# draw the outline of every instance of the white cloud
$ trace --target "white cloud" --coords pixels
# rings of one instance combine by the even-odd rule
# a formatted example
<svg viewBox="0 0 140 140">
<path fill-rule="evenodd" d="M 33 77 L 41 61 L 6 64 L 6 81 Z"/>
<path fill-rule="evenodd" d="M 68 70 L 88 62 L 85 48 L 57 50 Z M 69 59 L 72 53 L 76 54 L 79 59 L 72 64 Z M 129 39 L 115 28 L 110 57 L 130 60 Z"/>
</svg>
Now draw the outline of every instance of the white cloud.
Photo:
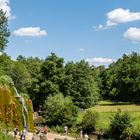
<svg viewBox="0 0 140 140">
<path fill-rule="evenodd" d="M 48 33 L 44 30 L 41 30 L 40 27 L 22 27 L 24 28 L 20 28 L 17 30 L 13 31 L 13 34 L 19 36 L 30 36 L 34 37 L 39 36 L 46 36 L 47 34 Z"/>
<path fill-rule="evenodd" d="M 7 15 L 8 19 L 12 19 L 16 17 L 14 16 L 12 16 L 11 11 L 11 9 L 9 5 L 10 1 L 8 0 L 0 0 L 0 9 L 2 9 L 5 13 L 6 11 L 6 17 Z"/>
<path fill-rule="evenodd" d="M 116 25 L 120 23 L 124 23 L 133 21 L 140 20 L 140 12 L 130 12 L 130 10 L 128 9 L 124 10 L 126 9 L 119 8 L 117 9 L 116 9 L 108 13 L 107 14 L 108 21 L 107 22 L 107 26 L 111 26 Z"/>
<path fill-rule="evenodd" d="M 114 61 L 116 61 L 110 58 L 96 57 L 93 58 L 87 58 L 85 61 L 89 63 L 89 65 L 93 65 L 97 66 L 102 65 L 108 65 Z"/>
<path fill-rule="evenodd" d="M 106 24 L 104 25 L 101 24 L 96 27 L 96 31 L 97 30 L 107 29 L 113 26 L 117 25 L 121 23 L 125 23 L 135 21 L 140 20 L 140 12 L 130 12 L 130 11 L 129 9 L 117 8 L 119 9 L 115 9 L 111 11 L 106 14 L 107 18 Z"/>
<path fill-rule="evenodd" d="M 140 42 L 140 28 L 132 27 L 130 27 L 123 35 L 125 38 L 130 40 L 134 42 Z"/>
</svg>

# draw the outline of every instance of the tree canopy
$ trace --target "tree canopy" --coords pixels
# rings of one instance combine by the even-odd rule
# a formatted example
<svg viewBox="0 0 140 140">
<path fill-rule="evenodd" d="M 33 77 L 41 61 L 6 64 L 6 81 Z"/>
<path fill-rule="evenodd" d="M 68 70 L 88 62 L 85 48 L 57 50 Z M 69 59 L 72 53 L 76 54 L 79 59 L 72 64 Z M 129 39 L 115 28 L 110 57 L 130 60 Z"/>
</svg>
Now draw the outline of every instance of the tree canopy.
<svg viewBox="0 0 140 140">
<path fill-rule="evenodd" d="M 140 56 L 138 53 L 134 53 L 133 51 L 133 53 L 128 55 L 124 54 L 122 58 L 118 59 L 118 61 L 114 63 L 113 63 L 103 72 L 102 77 L 102 83 L 103 87 L 102 89 L 102 93 L 104 97 L 109 98 L 115 100 L 121 101 L 140 102 Z"/>
<path fill-rule="evenodd" d="M 6 13 L 1 10 L 0 11 L 0 52 L 3 52 L 6 47 L 6 46 L 8 42 L 8 38 L 10 35 L 10 33 L 8 29 L 8 18 L 6 17 Z"/>
<path fill-rule="evenodd" d="M 59 93 L 61 94 L 57 94 L 53 96 L 51 94 L 45 102 L 44 107 L 45 111 L 46 110 L 45 114 L 46 118 L 46 121 L 47 125 L 52 126 L 57 126 L 57 125 L 61 126 L 63 125 L 72 126 L 72 125 L 76 119 L 78 111 L 78 108 L 74 105 L 70 96 L 68 97 L 64 97 L 63 94 Z"/>
</svg>

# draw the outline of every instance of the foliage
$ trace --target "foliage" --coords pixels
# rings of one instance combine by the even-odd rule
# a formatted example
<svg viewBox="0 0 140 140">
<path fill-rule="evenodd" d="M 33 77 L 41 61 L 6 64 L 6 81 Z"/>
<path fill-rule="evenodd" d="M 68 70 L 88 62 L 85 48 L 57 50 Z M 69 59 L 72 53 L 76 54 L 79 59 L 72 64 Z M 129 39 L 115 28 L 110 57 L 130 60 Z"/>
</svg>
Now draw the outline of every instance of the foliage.
<svg viewBox="0 0 140 140">
<path fill-rule="evenodd" d="M 125 130 L 123 132 L 121 136 L 121 139 L 130 139 L 134 140 L 132 139 L 136 140 L 140 140 L 140 127 L 131 127 L 133 128 L 128 128 Z"/>
<path fill-rule="evenodd" d="M 41 74 L 40 70 L 44 61 L 40 59 L 37 57 L 33 58 L 35 57 L 30 57 L 26 58 L 23 56 L 19 55 L 17 58 L 17 60 L 18 62 L 23 64 L 26 68 L 28 72 L 29 75 L 28 80 L 29 84 L 26 87 L 26 89 L 28 93 L 30 96 L 30 97 L 33 101 L 33 102 L 35 109 L 41 104 L 42 104 L 42 102 L 40 103 L 38 102 L 38 98 L 42 97 L 41 93 L 40 92 L 40 87 L 41 87 L 40 83 L 42 82 L 41 79 Z"/>
<path fill-rule="evenodd" d="M 23 56 L 19 55 L 17 58 L 17 61 L 25 65 L 27 70 L 28 70 L 29 74 L 30 74 L 31 78 L 38 78 L 38 76 L 40 72 L 41 67 L 44 61 L 40 59 L 37 57 L 33 58 L 35 57 L 30 57 L 26 58 Z"/>
<path fill-rule="evenodd" d="M 100 129 L 108 129 L 110 124 L 110 117 L 114 115 L 115 115 L 116 111 L 117 113 L 118 108 L 121 108 L 121 112 L 127 112 L 125 111 L 129 112 L 130 115 L 134 118 L 133 125 L 136 126 L 140 125 L 140 106 L 135 104 L 116 104 L 113 102 L 109 102 L 105 101 L 100 103 L 104 103 L 99 105 L 98 105 L 91 108 L 89 109 L 91 110 L 99 113 L 99 121 L 97 123 L 97 128 Z M 78 119 L 79 120 L 81 120 L 84 113 L 82 111 L 81 114 Z"/>
<path fill-rule="evenodd" d="M 102 91 L 103 97 L 109 98 L 113 100 L 123 101 L 136 102 L 140 102 L 140 56 L 138 53 L 134 53 L 133 51 L 133 53 L 128 55 L 124 54 L 122 58 L 121 58 L 116 62 L 111 64 L 108 69 L 105 70 L 102 75 Z"/>
<path fill-rule="evenodd" d="M 83 117 L 81 124 L 82 126 L 82 130 L 87 133 L 91 133 L 96 130 L 96 126 L 99 116 L 100 115 L 96 112 L 89 110 L 87 110 Z"/>
<path fill-rule="evenodd" d="M 0 131 L 0 140 L 15 140 L 15 138 L 11 137 L 13 136 L 7 135 L 7 133 L 4 133 Z"/>
<path fill-rule="evenodd" d="M 11 62 L 11 58 L 4 53 L 3 52 L 0 56 L 0 76 L 3 75 L 9 75 L 9 73 L 12 61 Z"/>
<path fill-rule="evenodd" d="M 44 107 L 42 111 L 46 116 L 46 121 L 50 126 L 54 126 L 58 132 L 61 126 L 60 131 L 64 124 L 74 127 L 73 125 L 76 118 L 77 110 L 76 106 L 82 110 L 86 108 L 93 107 L 91 110 L 95 112 L 99 112 L 99 118 L 94 129 L 99 128 L 107 129 L 109 125 L 109 116 L 115 113 L 118 107 L 122 109 L 122 111 L 129 110 L 136 119 L 133 124 L 135 125 L 139 124 L 139 105 L 132 104 L 129 102 L 139 102 L 140 92 L 140 55 L 136 53 L 125 55 L 117 61 L 113 63 L 107 68 L 101 66 L 97 67 L 91 66 L 83 60 L 79 62 L 72 62 L 64 63 L 64 59 L 59 57 L 52 53 L 44 60 L 42 60 L 36 57 L 34 58 L 32 57 L 26 58 L 22 56 L 18 56 L 17 61 L 10 60 L 12 59 L 4 53 L 0 57 L 0 81 L 1 85 L 5 83 L 10 86 L 13 80 L 19 92 L 28 94 L 32 100 L 36 111 L 40 107 Z M 100 102 L 98 106 L 93 106 L 103 97 L 109 99 L 114 101 L 112 102 Z M 26 102 L 28 102 L 29 97 L 26 96 Z M 30 114 L 30 118 L 33 116 Z M 33 109 L 29 108 L 31 111 Z M 122 132 L 124 133 L 126 129 Z M 1 98 L 2 100 L 5 98 Z"/>
<path fill-rule="evenodd" d="M 11 68 L 9 74 L 10 72 L 10 75 L 12 78 L 14 82 L 15 86 L 18 90 L 20 92 L 26 92 L 26 86 L 28 86 L 29 82 L 29 76 L 30 76 L 24 64 L 18 62 L 14 62 L 11 64 Z"/>
<path fill-rule="evenodd" d="M 22 105 L 20 101 L 19 97 L 15 96 L 14 92 L 15 92 L 12 87 L 5 85 L 7 86 L 3 85 L 5 86 L 0 86 L 0 100 L 1 98 L 0 103 L 0 124 L 1 122 L 6 125 L 6 127 L 7 129 L 7 126 L 12 127 L 12 128 L 16 126 L 18 126 L 20 130 L 21 129 L 23 128 L 23 122 L 22 109 Z M 30 99 L 26 97 L 26 99 L 24 96 L 26 106 L 28 111 L 27 123 L 28 127 L 29 130 L 33 130 L 34 129 L 33 124 L 33 112 L 32 103 Z"/>
<path fill-rule="evenodd" d="M 26 105 L 28 112 L 27 121 L 28 125 L 27 123 L 28 129 L 29 131 L 33 131 L 34 130 L 34 126 L 33 115 L 34 110 L 33 109 L 33 105 L 31 99 L 28 98 L 30 97 L 25 96 L 27 97 L 24 97 L 26 104 Z"/>
<path fill-rule="evenodd" d="M 47 57 L 42 65 L 41 64 L 40 74 L 33 83 L 31 88 L 34 89 L 34 94 L 32 95 L 31 96 L 33 100 L 36 107 L 40 105 L 42 105 L 49 95 L 55 95 L 59 93 L 61 93 L 65 96 L 71 96 L 73 101 L 75 105 L 80 107 L 81 108 L 87 108 L 93 105 L 98 101 L 99 97 L 98 78 L 98 76 L 96 70 L 92 67 L 91 67 L 84 61 L 77 63 L 70 62 L 64 66 L 64 62 L 63 58 L 60 58 L 53 53 L 51 53 L 51 55 Z M 40 101 L 38 101 L 38 98 L 40 98 Z"/>
<path fill-rule="evenodd" d="M 3 52 L 8 42 L 7 38 L 9 37 L 10 33 L 8 29 L 8 20 L 6 16 L 6 13 L 3 12 L 1 8 L 0 13 L 0 52 Z"/>
<path fill-rule="evenodd" d="M 44 105 L 46 120 L 47 125 L 50 126 L 62 126 L 66 125 L 68 126 L 72 126 L 76 119 L 78 112 L 77 108 L 73 103 L 70 97 L 65 97 L 60 93 L 61 94 L 57 94 L 53 96 L 51 95 L 49 96 Z"/>
<path fill-rule="evenodd" d="M 64 127 L 62 126 L 56 125 L 58 126 L 55 126 L 51 127 L 51 131 L 52 130 L 55 132 L 60 133 L 64 133 Z"/>
<path fill-rule="evenodd" d="M 60 81 L 58 81 L 59 79 L 57 77 L 58 77 L 60 78 L 62 73 L 63 73 L 63 70 L 62 70 L 64 62 L 63 58 L 61 58 L 57 57 L 54 53 L 51 53 L 51 55 L 47 57 L 43 65 L 42 66 L 41 71 L 44 78 L 52 81 L 56 84 Z M 56 78 L 55 76 L 57 76 Z"/>
<path fill-rule="evenodd" d="M 111 121 L 110 124 L 110 134 L 113 136 L 120 138 L 120 137 L 124 131 L 125 130 L 128 128 L 132 127 L 132 122 L 133 120 L 131 116 L 126 112 L 122 113 L 121 110 L 117 110 L 119 111 L 112 117 L 110 121 Z"/>
<path fill-rule="evenodd" d="M 15 98 L 13 92 L 12 94 L 12 90 L 10 90 L 9 86 L 7 86 L 3 85 L 5 86 L 0 86 L 0 100 L 1 98 L 0 105 L 0 121 L 5 124 L 11 127 L 15 127 L 13 126 L 16 125 L 20 127 L 21 129 L 22 125 L 22 109 L 20 104 L 18 100 Z"/>
<path fill-rule="evenodd" d="M 99 98 L 99 92 L 98 83 L 97 74 L 95 70 L 91 67 L 90 67 L 88 63 L 84 61 L 81 61 L 74 64 L 73 62 L 69 62 L 65 67 L 66 74 L 71 78 L 69 85 L 67 84 L 69 87 L 69 94 L 72 98 L 75 105 L 79 106 L 81 108 L 87 108 L 92 106 L 95 105 Z"/>
<path fill-rule="evenodd" d="M 84 61 L 82 61 L 78 63 L 69 63 L 64 66 L 64 60 L 53 53 L 52 53 L 44 61 L 37 58 L 31 58 L 33 57 L 26 58 L 22 56 L 20 56 L 16 59 L 18 60 L 18 65 L 22 63 L 26 68 L 30 76 L 29 78 L 25 77 L 26 81 L 30 81 L 29 82 L 28 86 L 24 86 L 27 90 L 29 94 L 33 101 L 35 109 L 37 109 L 40 105 L 42 106 L 49 95 L 55 95 L 61 93 L 65 96 L 71 96 L 73 101 L 75 105 L 79 106 L 81 108 L 87 108 L 93 105 L 98 101 L 99 97 L 99 90 L 98 85 L 99 81 L 98 77 L 97 70 L 92 67 L 91 67 Z M 24 84 L 24 79 L 20 79 L 18 83 L 23 82 Z M 22 71 L 26 72 L 26 69 Z M 17 87 L 19 88 L 19 84 Z M 16 79 L 18 78 L 13 78 Z M 37 99 L 39 98 L 40 100 Z"/>
<path fill-rule="evenodd" d="M 136 127 L 134 127 L 126 129 L 123 133 L 121 137 L 123 139 L 129 138 L 130 140 L 130 138 L 136 140 L 140 140 L 140 126 Z"/>
<path fill-rule="evenodd" d="M 13 80 L 11 79 L 12 78 L 6 75 L 2 75 L 1 77 L 0 75 L 0 85 L 8 85 L 13 86 L 14 84 Z"/>
<path fill-rule="evenodd" d="M 32 78 L 32 84 L 30 88 L 28 89 L 33 93 L 29 95 L 32 97 L 34 103 L 34 107 L 37 108 L 41 105 L 43 105 L 45 101 L 49 95 L 55 95 L 59 93 L 60 93 L 59 86 L 59 85 L 61 82 L 62 77 L 64 72 L 63 67 L 63 59 L 58 57 L 53 53 L 51 55 L 46 58 L 44 62 L 42 61 L 37 65 L 38 69 L 38 71 L 37 73 L 35 72 L 37 76 Z M 37 99 L 40 98 L 40 100 Z"/>
</svg>

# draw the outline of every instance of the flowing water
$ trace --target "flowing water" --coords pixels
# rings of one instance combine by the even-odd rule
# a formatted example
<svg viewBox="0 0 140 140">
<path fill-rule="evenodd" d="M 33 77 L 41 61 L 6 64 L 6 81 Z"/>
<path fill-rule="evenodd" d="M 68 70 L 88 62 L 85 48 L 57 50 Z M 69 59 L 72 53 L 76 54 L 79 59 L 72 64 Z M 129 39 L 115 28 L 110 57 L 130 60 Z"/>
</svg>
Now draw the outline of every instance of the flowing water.
<svg viewBox="0 0 140 140">
<path fill-rule="evenodd" d="M 28 112 L 24 98 L 20 95 L 19 94 L 16 88 L 14 86 L 14 89 L 16 93 L 16 97 L 18 97 L 22 104 L 22 114 L 24 123 L 24 127 L 28 128 L 27 127 L 27 122 Z M 26 113 L 26 114 L 25 115 L 25 113 Z"/>
</svg>

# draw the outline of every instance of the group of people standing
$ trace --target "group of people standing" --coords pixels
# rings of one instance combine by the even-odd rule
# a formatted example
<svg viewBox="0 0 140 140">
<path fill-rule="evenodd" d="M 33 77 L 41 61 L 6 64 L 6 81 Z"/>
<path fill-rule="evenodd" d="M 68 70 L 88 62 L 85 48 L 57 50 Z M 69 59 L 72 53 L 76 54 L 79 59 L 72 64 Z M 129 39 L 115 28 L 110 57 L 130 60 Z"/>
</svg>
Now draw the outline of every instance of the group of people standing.
<svg viewBox="0 0 140 140">
<path fill-rule="evenodd" d="M 48 129 L 49 128 L 45 127 L 42 129 L 38 129 L 33 135 L 32 140 L 40 140 L 41 135 L 42 136 L 47 140 L 48 138 L 47 134 L 48 136 Z M 16 126 L 13 131 L 14 133 L 14 138 L 17 138 L 19 135 L 20 139 L 21 140 L 26 140 L 27 133 L 27 129 L 25 127 L 20 133 L 18 127 L 19 126 Z"/>
<path fill-rule="evenodd" d="M 81 128 L 80 133 L 80 139 L 82 140 L 83 138 L 83 132 Z M 88 133 L 85 133 L 84 138 L 86 140 L 90 139 L 88 138 L 90 137 L 86 134 Z"/>
<path fill-rule="evenodd" d="M 18 127 L 19 126 L 16 126 L 13 131 L 14 133 L 14 137 L 16 138 L 19 133 L 20 139 L 21 140 L 26 140 L 27 131 L 25 127 L 24 128 L 20 133 Z"/>
<path fill-rule="evenodd" d="M 48 128 L 46 127 L 42 127 L 44 128 L 37 129 L 37 130 L 33 135 L 32 140 L 40 140 L 41 137 L 43 137 L 43 139 L 48 140 Z"/>
<path fill-rule="evenodd" d="M 48 140 L 48 128 L 46 127 L 44 127 L 40 129 L 37 129 L 35 133 L 33 135 L 32 140 L 39 140 L 41 139 L 39 138 L 43 136 L 46 140 Z M 21 140 L 26 140 L 27 130 L 25 127 L 20 133 L 18 127 L 16 126 L 13 131 L 14 133 L 14 137 L 16 138 L 19 133 L 20 139 Z M 84 139 L 85 140 L 89 140 L 89 137 L 87 133 L 86 132 L 83 136 L 83 132 L 81 128 L 80 132 L 79 136 L 80 134 L 80 139 L 83 140 Z M 68 128 L 69 127 L 65 126 L 64 127 L 65 136 L 67 136 L 68 132 Z M 100 140 L 100 134 L 97 135 L 98 140 Z"/>
</svg>

